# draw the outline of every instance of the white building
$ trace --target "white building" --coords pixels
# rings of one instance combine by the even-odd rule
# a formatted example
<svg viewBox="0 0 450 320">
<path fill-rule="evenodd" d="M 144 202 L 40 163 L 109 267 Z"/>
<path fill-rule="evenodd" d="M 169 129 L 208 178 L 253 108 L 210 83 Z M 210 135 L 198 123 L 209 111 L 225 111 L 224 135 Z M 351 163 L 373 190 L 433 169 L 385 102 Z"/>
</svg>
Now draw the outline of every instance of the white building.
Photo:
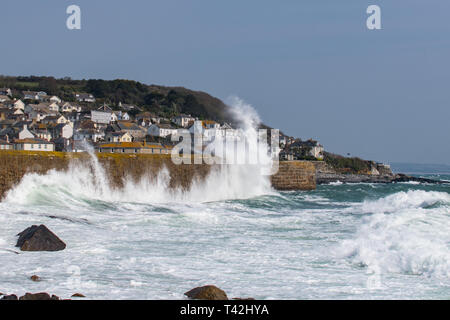
<svg viewBox="0 0 450 320">
<path fill-rule="evenodd" d="M 191 115 L 180 114 L 172 119 L 172 123 L 173 122 L 179 126 L 184 127 L 184 128 L 188 127 L 191 122 L 195 121 L 195 117 L 194 119 Z"/>
<path fill-rule="evenodd" d="M 105 136 L 105 140 L 108 142 L 120 143 L 123 142 L 131 142 L 134 140 L 133 139 L 132 135 L 127 132 L 108 132 Z"/>
<path fill-rule="evenodd" d="M 62 101 L 59 97 L 55 96 L 51 96 L 49 100 L 50 102 L 54 102 L 58 104 L 60 104 Z"/>
<path fill-rule="evenodd" d="M 41 151 L 50 152 L 55 150 L 54 148 L 54 144 L 51 142 L 39 139 L 19 139 L 14 142 L 15 150 L 24 151 Z"/>
<path fill-rule="evenodd" d="M 170 135 L 176 135 L 178 130 L 170 125 L 168 124 L 151 124 L 148 130 L 148 134 L 152 136 L 161 137 L 166 137 Z"/>
<path fill-rule="evenodd" d="M 98 111 L 91 111 L 91 120 L 96 123 L 105 124 L 110 124 L 112 119 L 112 112 L 102 111 Z"/>
<path fill-rule="evenodd" d="M 30 131 L 28 128 L 29 127 L 25 124 L 23 127 L 23 129 L 19 132 L 18 136 L 20 140 L 27 139 L 33 139 L 34 137 L 34 136 Z"/>
<path fill-rule="evenodd" d="M 89 140 L 95 142 L 97 142 L 101 140 L 104 140 L 105 136 L 105 135 L 104 131 L 98 131 L 94 129 L 83 129 L 85 130 L 80 130 L 75 132 L 74 135 L 74 140 L 78 141 Z"/>
<path fill-rule="evenodd" d="M 41 92 L 27 91 L 23 91 L 24 99 L 27 100 L 38 100 L 43 101 L 48 97 L 46 92 L 40 91 Z"/>
<path fill-rule="evenodd" d="M 77 93 L 76 92 L 75 97 L 78 102 L 87 102 L 92 103 L 96 101 L 95 98 L 92 94 L 82 93 Z"/>
</svg>

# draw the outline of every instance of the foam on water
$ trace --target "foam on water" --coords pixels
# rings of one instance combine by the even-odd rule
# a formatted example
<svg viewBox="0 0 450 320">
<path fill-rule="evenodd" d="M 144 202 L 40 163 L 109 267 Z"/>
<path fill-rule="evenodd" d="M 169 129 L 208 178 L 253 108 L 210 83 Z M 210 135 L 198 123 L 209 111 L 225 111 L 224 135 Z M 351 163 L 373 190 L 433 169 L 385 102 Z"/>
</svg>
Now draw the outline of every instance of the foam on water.
<svg viewBox="0 0 450 320">
<path fill-rule="evenodd" d="M 441 192 L 417 190 L 412 190 L 405 192 L 399 192 L 374 201 L 366 201 L 356 207 L 356 212 L 360 211 L 366 215 L 355 236 L 351 239 L 344 241 L 340 248 L 340 253 L 352 258 L 355 263 L 361 263 L 366 266 L 370 272 L 375 272 L 384 274 L 393 273 L 416 275 L 425 275 L 429 277 L 436 277 L 444 279 L 450 276 L 450 244 L 449 240 L 450 228 L 450 195 L 445 192 Z"/>
<path fill-rule="evenodd" d="M 271 189 L 269 178 L 252 167 L 232 167 L 212 172 L 203 182 L 195 181 L 187 191 L 168 189 L 169 173 L 163 169 L 155 180 L 145 177 L 137 182 L 127 178 L 121 190 L 109 187 L 106 174 L 91 151 L 91 162 L 85 166 L 72 162 L 66 172 L 51 171 L 44 175 L 28 174 L 19 185 L 12 189 L 0 206 L 0 292 L 19 294 L 46 291 L 66 298 L 79 291 L 92 299 L 182 299 L 184 292 L 199 285 L 214 284 L 224 289 L 231 297 L 250 296 L 260 299 L 325 299 L 379 298 L 383 299 L 446 298 L 450 296 L 448 281 L 450 274 L 450 197 L 448 185 L 394 184 L 336 184 L 321 186 L 314 192 L 276 192 Z M 15 254 L 16 234 L 33 224 L 45 224 L 67 243 L 65 251 Z M 248 119 L 243 120 L 249 134 L 254 134 L 255 116 L 247 110 Z M 375 290 L 367 282 L 373 274 L 380 276 L 381 285 Z M 35 283 L 28 279 L 36 273 L 45 280 Z"/>
<path fill-rule="evenodd" d="M 53 170 L 44 175 L 32 174 L 27 174 L 19 185 L 8 192 L 5 202 L 23 204 L 76 206 L 85 204 L 91 200 L 106 202 L 128 202 L 149 203 L 190 202 L 194 203 L 234 199 L 244 199 L 266 194 L 274 194 L 270 182 L 269 176 L 261 174 L 261 166 L 243 164 L 239 165 L 223 166 L 213 169 L 204 181 L 194 181 L 189 190 L 169 189 L 170 174 L 167 169 L 161 170 L 155 180 L 145 176 L 138 181 L 125 177 L 124 187 L 119 189 L 112 188 L 108 182 L 108 177 L 94 153 L 93 147 L 85 146 L 91 157 L 90 165 L 84 165 L 75 162 L 71 163 L 68 170 L 64 172 Z M 241 130 L 249 142 L 257 143 L 257 127 L 260 121 L 256 112 L 251 106 L 234 97 L 231 111 L 239 119 L 242 126 Z M 254 146 L 254 149 L 260 151 L 259 157 L 262 164 L 271 163 L 271 157 L 265 152 L 266 148 Z M 226 157 L 231 153 L 225 153 Z"/>
</svg>

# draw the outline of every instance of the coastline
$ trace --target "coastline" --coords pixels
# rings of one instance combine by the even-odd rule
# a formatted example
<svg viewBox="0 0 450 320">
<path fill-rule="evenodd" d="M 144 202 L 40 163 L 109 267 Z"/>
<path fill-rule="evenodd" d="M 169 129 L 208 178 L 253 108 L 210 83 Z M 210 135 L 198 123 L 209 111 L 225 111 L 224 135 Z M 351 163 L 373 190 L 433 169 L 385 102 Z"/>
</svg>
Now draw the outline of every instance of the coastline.
<svg viewBox="0 0 450 320">
<path fill-rule="evenodd" d="M 167 168 L 169 175 L 168 188 L 174 188 L 188 189 L 194 180 L 202 180 L 211 172 L 212 168 L 219 168 L 219 165 L 197 164 L 189 164 L 175 165 L 171 160 L 170 155 L 154 154 L 138 154 L 95 153 L 96 161 L 105 171 L 112 187 L 117 188 L 123 187 L 127 178 L 138 182 L 144 175 L 154 180 L 163 168 Z M 339 172 L 322 161 L 280 161 L 278 172 L 269 178 L 274 189 L 280 191 L 315 190 L 317 185 L 333 183 L 390 183 L 415 181 L 421 183 L 446 183 L 436 180 L 420 178 L 402 174 L 395 174 L 390 171 L 374 174 L 363 173 L 359 174 L 345 174 Z M 24 176 L 29 173 L 45 174 L 51 170 L 64 171 L 68 169 L 70 164 L 86 166 L 92 166 L 92 155 L 84 153 L 45 152 L 17 151 L 1 151 L 0 156 L 0 199 L 4 198 L 7 192 L 21 181 Z"/>
</svg>

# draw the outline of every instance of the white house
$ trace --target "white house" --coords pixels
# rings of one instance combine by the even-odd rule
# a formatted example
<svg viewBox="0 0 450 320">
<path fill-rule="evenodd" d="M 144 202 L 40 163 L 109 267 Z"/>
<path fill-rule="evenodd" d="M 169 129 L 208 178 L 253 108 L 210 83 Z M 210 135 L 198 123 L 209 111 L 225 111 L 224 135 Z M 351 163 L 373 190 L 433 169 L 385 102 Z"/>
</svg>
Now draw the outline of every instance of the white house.
<svg viewBox="0 0 450 320">
<path fill-rule="evenodd" d="M 116 122 L 120 120 L 121 121 L 129 121 L 130 119 L 130 117 L 128 113 L 127 112 L 117 111 L 113 111 L 112 116 L 112 122 Z"/>
<path fill-rule="evenodd" d="M 40 122 L 48 124 L 50 123 L 61 124 L 65 124 L 69 122 L 63 115 L 58 115 L 54 116 L 48 116 L 41 120 L 43 121 Z"/>
<path fill-rule="evenodd" d="M 51 96 L 49 100 L 51 102 L 53 102 L 59 104 L 63 101 L 59 98 L 60 97 L 55 96 Z"/>
<path fill-rule="evenodd" d="M 25 108 L 25 103 L 23 103 L 20 99 L 13 102 L 13 109 L 17 110 L 18 109 L 24 110 Z"/>
<path fill-rule="evenodd" d="M 72 112 L 81 112 L 82 108 L 81 107 L 76 105 L 72 105 L 71 103 L 67 102 L 63 104 L 60 109 L 62 113 L 63 112 L 67 113 Z"/>
<path fill-rule="evenodd" d="M 120 143 L 123 142 L 132 142 L 133 138 L 131 134 L 127 132 L 108 132 L 105 137 L 105 140 L 108 142 Z"/>
<path fill-rule="evenodd" d="M 54 138 L 61 138 L 68 139 L 72 138 L 74 134 L 74 130 L 73 125 L 71 122 L 66 122 L 68 123 L 63 123 L 59 124 L 54 127 L 53 132 Z"/>
<path fill-rule="evenodd" d="M 22 127 L 24 128 L 19 132 L 18 136 L 20 140 L 26 139 L 30 139 L 34 138 L 34 136 L 28 128 L 28 126 L 26 124 Z"/>
<path fill-rule="evenodd" d="M 58 103 L 54 102 L 51 102 L 48 106 L 48 107 L 50 111 L 59 112 L 60 107 L 59 107 Z"/>
<path fill-rule="evenodd" d="M 176 135 L 178 130 L 170 125 L 168 124 L 151 124 L 148 130 L 148 134 L 152 136 L 161 137 L 166 137 L 170 135 Z"/>
<path fill-rule="evenodd" d="M 92 103 L 96 101 L 94 96 L 92 94 L 82 93 L 77 93 L 76 92 L 75 97 L 78 102 L 85 102 Z"/>
<path fill-rule="evenodd" d="M 55 150 L 54 148 L 54 144 L 51 142 L 39 139 L 20 139 L 14 141 L 15 150 L 26 151 L 43 151 L 50 152 Z"/>
<path fill-rule="evenodd" d="M 23 109 L 15 109 L 13 113 L 15 115 L 23 115 L 24 113 Z"/>
<path fill-rule="evenodd" d="M 97 111 L 92 110 L 94 111 L 91 111 L 91 120 L 96 123 L 104 124 L 108 124 L 111 122 L 112 118 L 112 112 L 105 111 L 101 111 L 95 110 Z"/>
<path fill-rule="evenodd" d="M 172 119 L 172 123 L 173 122 L 179 126 L 186 128 L 191 122 L 195 121 L 195 117 L 194 119 L 191 115 L 180 114 Z"/>
<path fill-rule="evenodd" d="M 104 140 L 105 135 L 105 131 L 98 131 L 94 129 L 82 129 L 84 130 L 79 130 L 74 133 L 74 140 L 78 141 L 89 140 L 94 142 L 98 142 L 100 140 Z"/>
<path fill-rule="evenodd" d="M 27 100 L 40 100 L 42 101 L 46 99 L 47 97 L 47 93 L 42 91 L 38 92 L 30 91 L 23 91 L 24 99 Z"/>
</svg>

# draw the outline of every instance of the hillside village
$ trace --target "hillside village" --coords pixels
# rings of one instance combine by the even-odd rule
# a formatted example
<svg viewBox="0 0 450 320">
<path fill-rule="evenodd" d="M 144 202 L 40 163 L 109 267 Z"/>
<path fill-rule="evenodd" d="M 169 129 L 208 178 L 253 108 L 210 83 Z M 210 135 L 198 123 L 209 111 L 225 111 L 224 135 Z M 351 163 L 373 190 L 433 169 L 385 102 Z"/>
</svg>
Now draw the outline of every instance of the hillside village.
<svg viewBox="0 0 450 320">
<path fill-rule="evenodd" d="M 201 118 L 182 113 L 175 114 L 171 117 L 159 115 L 153 112 L 148 111 L 136 105 L 119 102 L 114 105 L 103 102 L 99 102 L 93 94 L 82 92 L 74 92 L 71 101 L 65 101 L 61 98 L 43 91 L 14 90 L 14 94 L 12 88 L 0 88 L 0 150 L 6 150 L 80 152 L 85 151 L 87 142 L 94 147 L 96 152 L 110 153 L 128 153 L 169 154 L 174 145 L 172 141 L 172 135 L 176 135 L 178 129 L 188 129 L 191 134 L 199 131 L 212 137 L 217 136 L 226 136 L 233 127 L 230 123 Z M 280 134 L 280 160 L 314 160 L 323 158 L 323 147 L 316 141 L 312 140 L 304 141 Z"/>
</svg>

